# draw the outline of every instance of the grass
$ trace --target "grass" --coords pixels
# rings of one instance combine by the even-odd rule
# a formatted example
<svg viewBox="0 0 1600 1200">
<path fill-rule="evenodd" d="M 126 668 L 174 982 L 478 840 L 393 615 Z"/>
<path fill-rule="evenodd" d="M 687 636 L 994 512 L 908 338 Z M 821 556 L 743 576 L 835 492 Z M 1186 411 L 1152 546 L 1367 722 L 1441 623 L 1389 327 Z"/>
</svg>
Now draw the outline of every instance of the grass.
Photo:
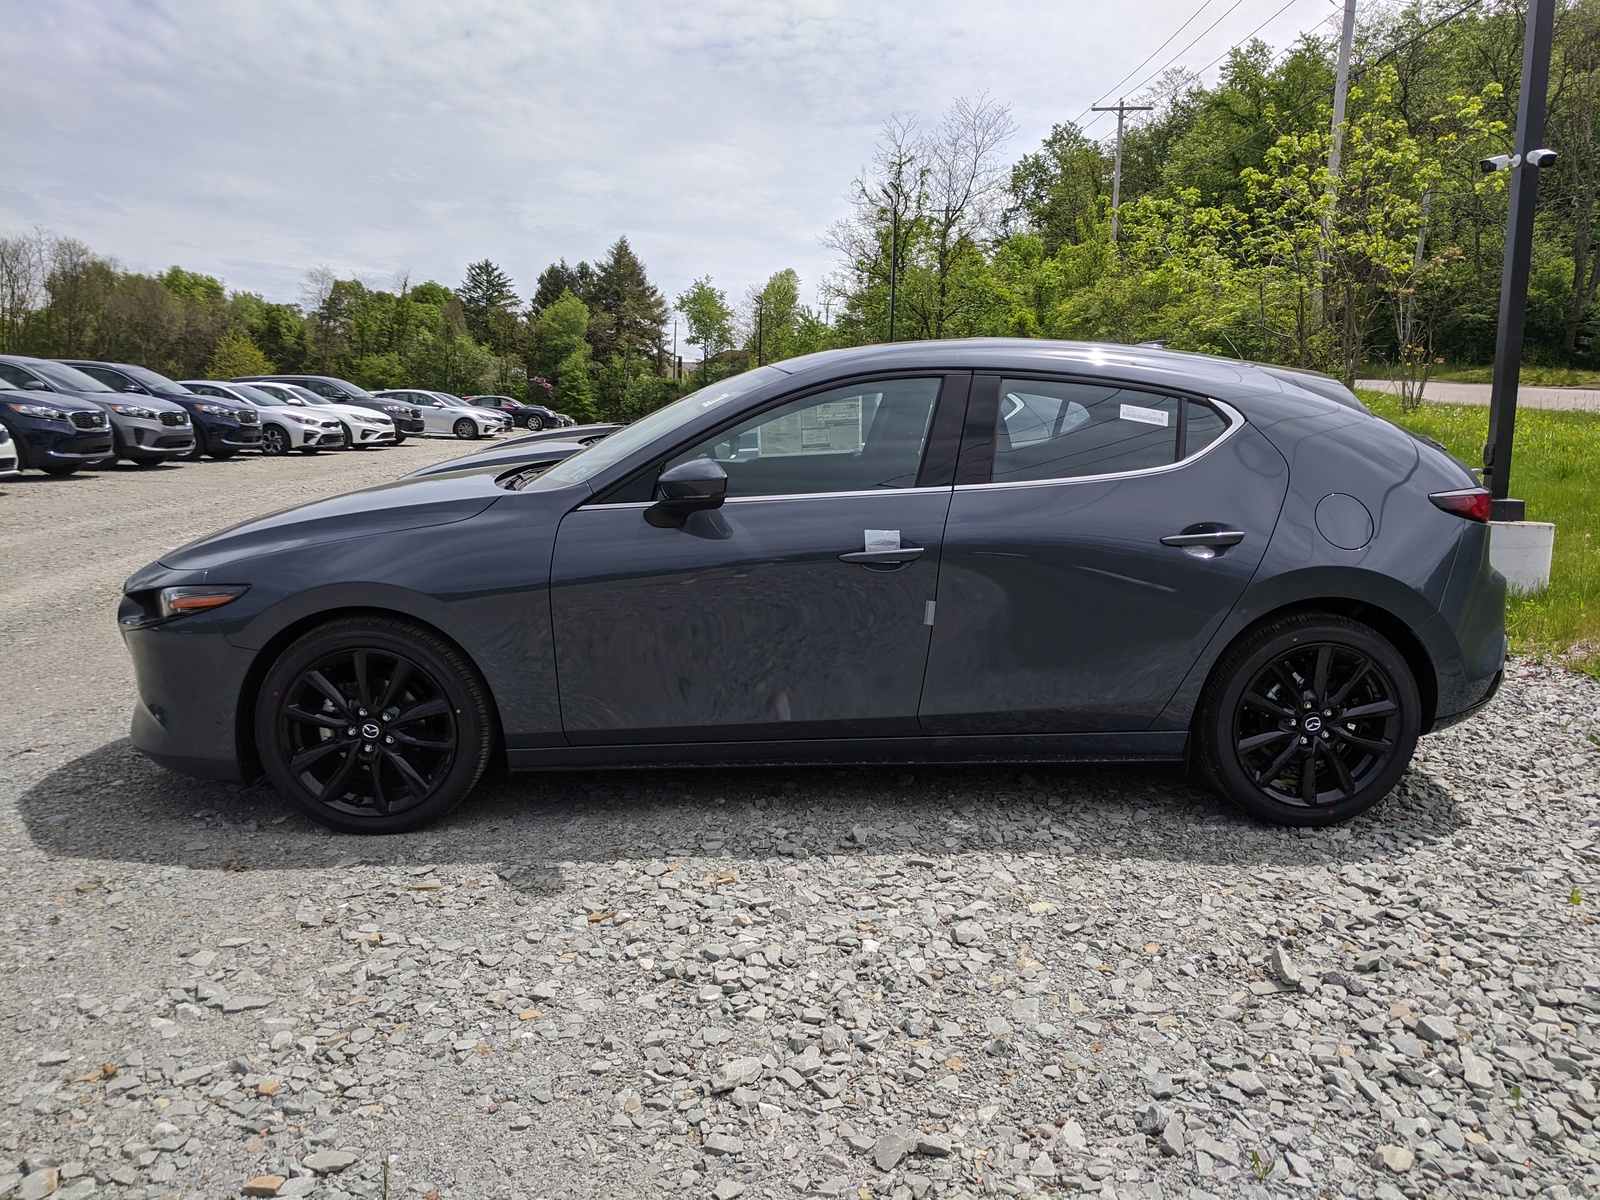
<svg viewBox="0 0 1600 1200">
<path fill-rule="evenodd" d="M 1516 449 L 1512 467 L 1511 492 L 1526 501 L 1528 519 L 1556 523 L 1551 585 L 1540 593 L 1512 596 L 1508 611 L 1508 628 L 1515 653 L 1560 658 L 1584 673 L 1600 677 L 1600 413 L 1523 409 L 1517 413 Z M 1487 435 L 1488 407 L 1427 402 L 1418 412 L 1404 413 L 1396 396 L 1364 391 L 1361 397 L 1373 411 L 1405 427 L 1433 437 L 1469 466 L 1479 464 Z"/>
<path fill-rule="evenodd" d="M 1547 387 L 1600 387 L 1600 370 L 1528 365 L 1521 366 L 1519 378 L 1521 385 Z M 1429 378 L 1443 382 L 1489 384 L 1492 380 L 1492 366 L 1440 365 L 1431 372 Z M 1365 365 L 1360 373 L 1360 378 L 1383 379 L 1389 378 L 1389 368 L 1385 363 L 1373 362 Z"/>
</svg>

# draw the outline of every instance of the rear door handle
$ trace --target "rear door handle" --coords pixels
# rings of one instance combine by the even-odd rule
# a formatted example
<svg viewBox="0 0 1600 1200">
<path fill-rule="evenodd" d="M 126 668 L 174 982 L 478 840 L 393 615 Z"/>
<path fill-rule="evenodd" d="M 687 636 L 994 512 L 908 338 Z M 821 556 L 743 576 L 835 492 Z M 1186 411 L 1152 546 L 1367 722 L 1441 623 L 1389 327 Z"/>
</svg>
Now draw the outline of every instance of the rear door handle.
<svg viewBox="0 0 1600 1200">
<path fill-rule="evenodd" d="M 1182 533 L 1164 536 L 1160 540 L 1163 545 L 1175 547 L 1226 547 L 1235 545 L 1242 541 L 1245 535 L 1242 531 L 1223 529 L 1218 530 Z"/>
<path fill-rule="evenodd" d="M 852 552 L 839 555 L 840 561 L 851 563 L 872 564 L 896 564 L 910 562 L 924 553 L 925 547 L 911 547 L 907 546 L 894 549 Z"/>
</svg>

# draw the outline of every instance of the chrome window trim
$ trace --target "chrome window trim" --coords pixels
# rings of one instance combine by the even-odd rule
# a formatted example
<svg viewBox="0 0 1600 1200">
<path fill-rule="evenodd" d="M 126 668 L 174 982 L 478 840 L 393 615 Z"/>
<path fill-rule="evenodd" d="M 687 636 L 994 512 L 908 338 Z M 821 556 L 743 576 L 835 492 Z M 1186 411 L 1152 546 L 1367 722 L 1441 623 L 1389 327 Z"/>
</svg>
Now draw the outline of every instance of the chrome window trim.
<svg viewBox="0 0 1600 1200">
<path fill-rule="evenodd" d="M 884 488 L 845 491 L 783 494 L 756 496 L 726 497 L 723 506 L 772 501 L 795 501 L 859 497 L 884 497 L 917 494 L 950 493 L 952 489 L 950 485 L 934 487 Z M 644 502 L 588 503 L 578 506 L 582 509 L 604 511 L 631 509 L 647 509 L 655 507 L 657 501 Z"/>
<path fill-rule="evenodd" d="M 989 489 L 1009 489 L 1067 485 L 1144 477 L 1168 472 L 1186 467 L 1198 461 L 1228 440 L 1245 424 L 1245 417 L 1230 405 L 1213 397 L 1188 397 L 1177 395 L 1178 399 L 1198 399 L 1220 411 L 1230 424 L 1218 437 L 1196 453 L 1176 462 L 1130 471 L 1093 475 L 1060 477 L 1043 479 L 977 483 L 955 485 L 956 492 Z"/>
</svg>

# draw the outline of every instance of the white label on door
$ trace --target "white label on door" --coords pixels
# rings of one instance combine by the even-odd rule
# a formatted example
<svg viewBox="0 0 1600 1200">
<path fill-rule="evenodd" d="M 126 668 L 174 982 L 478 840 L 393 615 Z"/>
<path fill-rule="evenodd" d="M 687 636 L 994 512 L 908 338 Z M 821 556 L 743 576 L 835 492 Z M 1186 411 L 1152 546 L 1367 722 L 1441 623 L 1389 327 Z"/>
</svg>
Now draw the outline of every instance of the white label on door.
<svg viewBox="0 0 1600 1200">
<path fill-rule="evenodd" d="M 1169 414 L 1164 410 L 1141 407 L 1124 403 L 1120 405 L 1120 419 L 1166 427 L 1169 423 Z"/>
<path fill-rule="evenodd" d="M 868 552 L 897 550 L 901 549 L 901 536 L 899 530 L 883 530 L 865 529 L 864 534 L 864 548 Z"/>
</svg>

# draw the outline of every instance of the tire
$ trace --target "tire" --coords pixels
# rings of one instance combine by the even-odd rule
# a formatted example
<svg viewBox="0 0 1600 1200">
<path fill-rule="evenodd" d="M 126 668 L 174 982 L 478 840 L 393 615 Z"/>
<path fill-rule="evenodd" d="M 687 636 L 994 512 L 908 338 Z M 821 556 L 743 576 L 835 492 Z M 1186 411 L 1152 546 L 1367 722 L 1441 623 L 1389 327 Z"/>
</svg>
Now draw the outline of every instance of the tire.
<svg viewBox="0 0 1600 1200">
<path fill-rule="evenodd" d="M 1286 826 L 1321 827 L 1344 822 L 1370 809 L 1390 792 L 1409 765 L 1420 732 L 1421 702 L 1413 672 L 1395 647 L 1369 626 L 1335 614 L 1311 612 L 1273 620 L 1229 649 L 1214 670 L 1198 709 L 1195 723 L 1196 769 L 1205 781 L 1245 812 L 1261 820 Z"/>
<path fill-rule="evenodd" d="M 193 422 L 193 428 L 195 441 L 193 447 L 188 451 L 177 457 L 182 461 L 189 462 L 199 461 L 209 450 L 209 442 L 202 426 L 197 422 Z"/>
<path fill-rule="evenodd" d="M 353 448 L 355 443 L 349 426 L 341 422 L 341 428 L 343 437 L 342 448 L 347 450 Z"/>
<path fill-rule="evenodd" d="M 452 426 L 454 435 L 461 440 L 475 440 L 479 435 L 476 422 L 469 418 L 460 418 Z"/>
<path fill-rule="evenodd" d="M 265 456 L 286 456 L 293 447 L 292 439 L 286 430 L 276 425 L 268 425 L 262 429 L 261 453 Z"/>
<path fill-rule="evenodd" d="M 529 431 L 536 432 L 541 431 L 545 428 L 543 419 L 538 414 L 530 414 L 525 423 L 526 427 Z"/>
<path fill-rule="evenodd" d="M 399 833 L 421 828 L 445 816 L 466 798 L 487 768 L 495 736 L 485 685 L 459 652 L 434 634 L 398 619 L 349 618 L 331 621 L 295 641 L 268 670 L 257 699 L 254 735 L 265 772 L 279 792 L 318 823 L 348 833 Z"/>
<path fill-rule="evenodd" d="M 397 431 L 394 443 L 395 446 L 403 445 L 407 439 L 407 435 L 401 434 Z"/>
</svg>

